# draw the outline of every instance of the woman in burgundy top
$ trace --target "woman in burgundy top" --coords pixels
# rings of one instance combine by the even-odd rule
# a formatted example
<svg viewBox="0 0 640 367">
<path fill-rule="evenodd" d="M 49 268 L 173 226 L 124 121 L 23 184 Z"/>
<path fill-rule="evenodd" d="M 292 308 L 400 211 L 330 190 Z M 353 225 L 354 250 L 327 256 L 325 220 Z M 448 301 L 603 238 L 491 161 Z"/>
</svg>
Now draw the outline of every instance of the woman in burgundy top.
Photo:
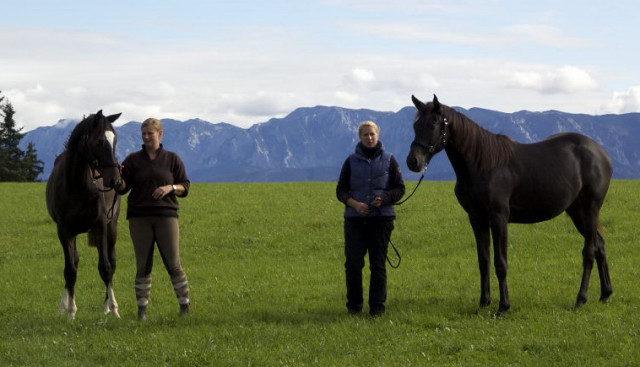
<svg viewBox="0 0 640 367">
<path fill-rule="evenodd" d="M 176 153 L 163 149 L 161 142 L 163 132 L 161 123 L 158 119 L 149 118 L 142 123 L 141 130 L 143 145 L 141 150 L 130 154 L 124 161 L 122 176 L 127 186 L 119 193 L 124 194 L 130 191 L 128 198 L 127 218 L 136 258 L 137 268 L 135 280 L 135 290 L 138 307 L 138 319 L 145 321 L 151 288 L 151 276 L 154 249 L 156 244 L 169 275 L 180 307 L 180 314 L 184 315 L 190 313 L 189 287 L 186 275 L 181 265 L 179 254 L 178 197 L 186 197 L 189 192 L 190 183 L 183 162 Z"/>
</svg>

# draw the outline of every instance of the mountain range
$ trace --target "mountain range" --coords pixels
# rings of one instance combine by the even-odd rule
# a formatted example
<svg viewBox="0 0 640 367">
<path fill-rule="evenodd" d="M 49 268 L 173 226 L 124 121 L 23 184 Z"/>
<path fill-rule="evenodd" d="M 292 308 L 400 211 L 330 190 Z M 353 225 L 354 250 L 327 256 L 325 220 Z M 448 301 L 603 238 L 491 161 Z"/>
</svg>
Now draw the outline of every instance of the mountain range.
<svg viewBox="0 0 640 367">
<path fill-rule="evenodd" d="M 274 118 L 246 129 L 226 123 L 212 123 L 199 119 L 180 121 L 169 119 L 163 119 L 163 147 L 178 153 L 185 163 L 191 182 L 274 182 L 297 181 L 336 181 L 344 161 L 358 143 L 357 128 L 360 122 L 367 120 L 375 121 L 380 127 L 380 138 L 386 150 L 394 154 L 400 164 L 405 180 L 417 180 L 421 175 L 408 171 L 405 161 L 413 135 L 412 123 L 416 112 L 415 107 L 406 107 L 396 112 L 383 112 L 365 109 L 350 109 L 338 107 L 317 106 L 296 109 L 284 118 Z M 534 112 L 525 111 L 506 113 L 478 108 L 465 109 L 454 107 L 490 132 L 505 134 L 522 143 L 536 142 L 558 132 L 571 131 L 582 133 L 594 139 L 609 153 L 614 165 L 614 179 L 640 179 L 640 146 L 636 140 L 640 137 L 640 113 L 605 115 L 572 114 L 556 111 Z M 60 154 L 71 131 L 79 120 L 64 119 L 52 126 L 40 127 L 26 133 L 20 145 L 24 150 L 29 142 L 34 143 L 39 159 L 45 163 L 44 172 L 38 179 L 47 180 L 55 157 Z M 118 138 L 116 155 L 121 162 L 128 154 L 141 148 L 140 122 L 131 121 L 115 127 Z M 431 161 L 425 180 L 456 180 L 446 154 L 440 153 Z M 106 115 L 120 111 L 105 111 Z"/>
</svg>

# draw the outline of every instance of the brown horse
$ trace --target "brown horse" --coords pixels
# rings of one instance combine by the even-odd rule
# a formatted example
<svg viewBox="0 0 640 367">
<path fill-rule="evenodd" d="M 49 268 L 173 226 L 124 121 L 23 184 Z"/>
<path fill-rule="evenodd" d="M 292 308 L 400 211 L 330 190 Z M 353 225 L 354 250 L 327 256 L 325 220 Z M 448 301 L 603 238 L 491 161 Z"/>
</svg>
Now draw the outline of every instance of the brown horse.
<svg viewBox="0 0 640 367">
<path fill-rule="evenodd" d="M 49 214 L 56 223 L 58 236 L 64 252 L 65 264 L 64 272 L 65 284 L 63 295 L 60 304 L 60 313 L 66 312 L 69 319 L 73 319 L 77 311 L 74 289 L 76 281 L 79 258 L 76 246 L 76 238 L 78 234 L 88 232 L 89 244 L 97 247 L 99 260 L 98 269 L 106 288 L 104 307 L 104 314 L 111 312 L 119 318 L 117 302 L 113 293 L 112 279 L 116 266 L 115 244 L 117 235 L 117 222 L 119 214 L 119 197 L 116 190 L 121 186 L 120 166 L 115 157 L 116 134 L 112 124 L 121 114 L 105 116 L 100 111 L 82 120 L 73 130 L 66 144 L 64 152 L 56 158 L 46 189 L 46 201 Z"/>
<path fill-rule="evenodd" d="M 583 271 L 580 289 L 577 296 L 576 308 L 587 302 L 587 293 L 591 271 L 595 258 L 598 268 L 601 288 L 600 301 L 606 302 L 612 291 L 605 251 L 605 242 L 599 231 L 599 215 L 612 175 L 612 164 L 606 152 L 590 138 L 576 133 L 560 133 L 534 144 L 520 144 L 506 136 L 494 134 L 484 129 L 462 114 L 440 103 L 435 95 L 432 103 L 424 103 L 412 96 L 413 102 L 418 111 L 413 127 L 415 134 L 407 159 L 407 165 L 413 171 L 418 172 L 423 170 L 435 154 L 444 149 L 456 174 L 455 194 L 460 204 L 466 211 L 475 236 L 481 279 L 480 307 L 491 303 L 489 280 L 490 254 L 490 236 L 493 240 L 495 269 L 499 284 L 500 300 L 497 315 L 503 316 L 510 307 L 507 284 L 507 223 L 533 223 L 548 220 L 566 211 L 584 239 L 583 256 Z"/>
</svg>

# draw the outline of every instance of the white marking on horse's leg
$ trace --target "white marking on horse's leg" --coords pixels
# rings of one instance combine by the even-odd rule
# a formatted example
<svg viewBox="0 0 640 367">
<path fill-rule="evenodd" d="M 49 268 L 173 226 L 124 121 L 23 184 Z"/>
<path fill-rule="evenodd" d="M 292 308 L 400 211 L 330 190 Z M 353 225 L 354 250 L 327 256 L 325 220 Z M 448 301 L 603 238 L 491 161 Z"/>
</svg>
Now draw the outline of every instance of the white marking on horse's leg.
<svg viewBox="0 0 640 367">
<path fill-rule="evenodd" d="M 65 288 L 64 287 L 63 293 L 59 306 L 59 313 L 63 313 L 67 312 L 69 301 L 69 293 L 67 289 Z"/>
<path fill-rule="evenodd" d="M 68 320 L 74 320 L 77 311 L 77 307 L 75 301 L 75 297 L 73 296 L 74 297 L 70 297 L 70 308 L 68 314 Z"/>
<path fill-rule="evenodd" d="M 62 296 L 59 308 L 59 313 L 67 313 L 67 317 L 70 321 L 74 319 L 77 311 L 77 307 L 75 302 L 75 298 L 70 295 L 68 289 L 65 288 Z"/>
<path fill-rule="evenodd" d="M 105 133 L 105 137 L 111 146 L 112 152 L 114 148 L 115 137 L 115 133 L 112 131 L 106 131 Z"/>
<path fill-rule="evenodd" d="M 118 306 L 113 289 L 112 285 L 110 284 L 107 288 L 107 299 L 105 299 L 104 306 L 104 314 L 106 315 L 110 313 L 111 312 L 113 312 L 113 314 L 116 318 L 120 318 L 120 316 L 118 310 Z"/>
</svg>

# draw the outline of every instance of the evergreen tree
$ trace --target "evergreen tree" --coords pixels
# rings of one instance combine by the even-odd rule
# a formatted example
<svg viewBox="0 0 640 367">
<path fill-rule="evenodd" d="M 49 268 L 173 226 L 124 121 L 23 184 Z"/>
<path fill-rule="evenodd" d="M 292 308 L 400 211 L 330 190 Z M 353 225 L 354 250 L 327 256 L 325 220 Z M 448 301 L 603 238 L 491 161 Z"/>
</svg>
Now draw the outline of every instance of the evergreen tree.
<svg viewBox="0 0 640 367">
<path fill-rule="evenodd" d="M 44 167 L 44 163 L 38 159 L 35 147 L 33 143 L 29 141 L 26 152 L 24 152 L 23 167 L 23 172 L 25 181 L 36 181 L 38 176 L 43 172 Z"/>
<path fill-rule="evenodd" d="M 0 97 L 0 117 L 4 118 L 0 125 L 0 181 L 34 181 L 43 170 L 43 162 L 38 160 L 35 148 L 32 143 L 29 144 L 26 152 L 21 151 L 18 146 L 25 134 L 21 133 L 22 128 L 16 129 L 16 125 L 13 118 L 15 111 L 12 105 L 8 101 L 3 104 L 1 104 L 5 97 Z"/>
</svg>

